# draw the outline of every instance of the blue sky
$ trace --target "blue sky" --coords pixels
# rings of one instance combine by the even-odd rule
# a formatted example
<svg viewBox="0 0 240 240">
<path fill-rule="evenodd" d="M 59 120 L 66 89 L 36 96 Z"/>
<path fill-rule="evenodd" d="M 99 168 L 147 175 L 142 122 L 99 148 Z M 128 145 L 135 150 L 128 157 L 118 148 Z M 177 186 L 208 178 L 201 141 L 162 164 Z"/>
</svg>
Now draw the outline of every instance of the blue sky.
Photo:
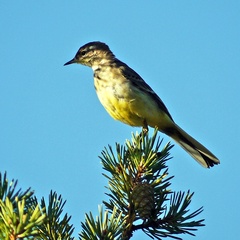
<svg viewBox="0 0 240 240">
<path fill-rule="evenodd" d="M 172 190 L 190 190 L 194 192 L 191 210 L 204 206 L 204 211 L 200 217 L 205 218 L 206 227 L 200 228 L 195 239 L 236 239 L 238 232 L 240 194 L 238 185 L 240 181 L 239 173 L 240 165 L 238 149 L 240 141 L 239 81 L 240 77 L 240 1 L 234 1 L 142 1 L 135 2 L 131 1 L 53 1 L 36 2 L 32 1 L 0 2 L 0 152 L 1 172 L 7 171 L 8 177 L 18 179 L 22 188 L 32 187 L 38 197 L 47 197 L 51 189 L 56 191 L 67 200 L 65 209 L 72 217 L 72 222 L 76 228 L 75 237 L 80 230 L 80 221 L 84 221 L 84 215 L 90 211 L 97 215 L 97 207 L 105 197 L 104 194 L 107 181 L 103 176 L 99 156 L 104 147 L 109 144 L 114 146 L 115 142 L 123 143 L 131 137 L 131 133 L 141 129 L 127 126 L 110 118 L 98 101 L 93 85 L 92 69 L 78 65 L 63 67 L 64 63 L 73 58 L 79 47 L 90 41 L 99 40 L 107 43 L 118 58 L 136 70 L 164 101 L 175 121 L 185 130 L 209 148 L 221 160 L 221 164 L 209 170 L 204 169 L 193 160 L 178 145 L 171 151 L 173 158 L 169 164 L 170 174 L 174 176 Z M 142 233 L 137 233 L 133 239 L 143 237 Z M 170 139 L 166 136 L 162 135 L 166 144 Z M 186 240 L 195 238 L 189 236 L 183 236 Z"/>
</svg>

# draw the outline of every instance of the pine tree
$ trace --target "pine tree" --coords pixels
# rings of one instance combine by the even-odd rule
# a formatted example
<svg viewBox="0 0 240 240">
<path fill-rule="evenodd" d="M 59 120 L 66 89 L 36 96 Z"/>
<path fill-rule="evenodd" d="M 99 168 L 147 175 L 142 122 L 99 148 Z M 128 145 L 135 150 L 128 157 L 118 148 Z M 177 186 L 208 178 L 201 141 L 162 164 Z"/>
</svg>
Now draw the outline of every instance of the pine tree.
<svg viewBox="0 0 240 240">
<path fill-rule="evenodd" d="M 203 208 L 190 212 L 189 208 L 193 195 L 190 191 L 184 192 L 176 192 L 170 189 L 170 182 L 173 176 L 169 176 L 167 163 L 171 158 L 169 152 L 173 146 L 169 143 L 160 149 L 162 142 L 155 131 L 150 138 L 148 133 L 133 134 L 131 141 L 128 139 L 124 145 L 116 144 L 114 150 L 110 145 L 102 151 L 100 158 L 105 172 L 103 176 L 108 180 L 107 191 L 108 200 L 103 202 L 99 207 L 99 215 L 95 218 L 92 213 L 86 214 L 85 221 L 81 223 L 82 229 L 79 235 L 79 239 L 88 240 L 126 240 L 134 237 L 134 232 L 138 231 L 142 231 L 148 236 L 153 239 L 162 239 L 167 237 L 175 239 L 181 239 L 180 234 L 188 234 L 195 236 L 193 232 L 200 226 L 204 226 L 203 219 L 199 220 L 193 219 L 202 212 Z M 17 190 L 17 181 L 12 180 L 9 184 L 5 173 L 2 177 L 0 173 L 0 239 L 16 240 L 19 239 L 74 240 L 72 236 L 74 229 L 70 222 L 71 217 L 66 214 L 62 216 L 63 208 L 66 202 L 55 192 L 50 192 L 48 202 L 43 198 L 39 202 L 30 188 L 23 192 L 21 189 Z"/>
</svg>

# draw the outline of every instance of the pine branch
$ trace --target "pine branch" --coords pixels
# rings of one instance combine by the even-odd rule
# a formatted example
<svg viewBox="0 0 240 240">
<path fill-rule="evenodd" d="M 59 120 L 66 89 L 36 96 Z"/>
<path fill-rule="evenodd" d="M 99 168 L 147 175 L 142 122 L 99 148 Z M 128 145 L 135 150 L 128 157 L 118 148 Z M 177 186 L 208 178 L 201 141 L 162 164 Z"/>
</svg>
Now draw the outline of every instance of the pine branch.
<svg viewBox="0 0 240 240">
<path fill-rule="evenodd" d="M 199 220 L 193 220 L 203 211 L 202 207 L 190 213 L 189 207 L 194 193 L 186 192 L 188 193 L 171 191 L 170 187 L 173 176 L 169 176 L 167 163 L 171 158 L 169 152 L 173 146 L 169 142 L 160 150 L 162 142 L 157 135 L 157 129 L 151 137 L 146 133 L 132 135 L 132 141 L 127 140 L 124 146 L 117 143 L 114 150 L 110 145 L 102 153 L 101 158 L 103 167 L 106 172 L 102 175 L 108 179 L 107 194 L 109 201 L 102 201 L 107 209 L 99 208 L 99 215 L 95 220 L 91 213 L 86 215 L 85 223 L 82 223 L 82 231 L 78 237 L 85 240 L 129 240 L 137 230 L 141 230 L 148 236 L 153 239 L 160 239 L 168 237 L 180 240 L 179 234 L 188 234 L 194 236 L 193 232 L 197 230 L 199 226 L 204 226 L 203 219 Z M 30 188 L 25 191 L 17 188 L 17 181 L 12 180 L 9 184 L 5 173 L 2 177 L 0 172 L 0 239 L 13 240 L 21 239 L 50 240 L 74 240 L 71 236 L 74 230 L 73 226 L 69 223 L 71 218 L 66 214 L 62 216 L 65 203 L 60 195 L 58 196 L 56 192 L 50 192 L 48 204 L 43 197 L 39 204 Z"/>
<path fill-rule="evenodd" d="M 26 205 L 32 201 L 32 197 L 34 193 L 35 192 L 30 189 L 32 188 L 29 188 L 23 192 L 21 188 L 20 187 L 17 191 L 17 187 L 18 181 L 13 179 L 9 182 L 7 178 L 7 173 L 5 172 L 3 176 L 1 172 L 0 173 L 0 199 L 5 202 L 6 198 L 7 198 L 11 201 L 16 209 L 16 203 L 14 204 L 16 198 L 20 201 L 23 199 L 25 199 L 26 203 Z"/>
<path fill-rule="evenodd" d="M 39 230 L 41 239 L 52 240 L 62 240 L 60 239 L 68 240 L 72 240 L 75 238 L 71 237 L 71 236 L 74 230 L 73 225 L 70 225 L 69 222 L 71 218 L 66 213 L 62 219 L 61 220 L 62 211 L 63 213 L 63 208 L 66 202 L 65 200 L 64 202 L 61 195 L 58 196 L 56 192 L 51 191 L 49 197 L 48 206 L 44 198 L 42 198 L 40 205 L 43 212 L 46 216 L 45 220 L 42 225 L 39 226 Z"/>
<path fill-rule="evenodd" d="M 0 204 L 0 239 L 8 239 L 13 240 L 18 239 L 22 239 L 26 237 L 30 239 L 38 235 L 37 226 L 42 224 L 45 215 L 42 214 L 38 205 L 31 205 L 33 198 L 33 191 L 30 191 L 30 188 L 23 192 L 19 189 L 16 189 L 17 185 L 17 181 L 13 180 L 9 183 L 5 173 L 3 177 L 0 173 L 0 197 L 1 195 Z"/>
<path fill-rule="evenodd" d="M 72 240 L 71 234 L 73 233 L 73 227 L 69 224 L 70 218 L 66 213 L 61 220 L 61 217 L 65 203 L 62 199 L 61 195 L 58 197 L 56 193 L 51 192 L 49 198 L 49 202 L 48 206 L 43 198 L 40 204 L 39 204 L 35 196 L 33 196 L 33 192 L 29 188 L 24 192 L 20 189 L 17 190 L 17 181 L 12 180 L 9 184 L 6 174 L 6 172 L 3 177 L 0 172 L 0 197 L 1 195 L 0 204 L 0 239 L 9 240 L 25 239 L 44 240 L 44 239 L 51 240 Z"/>
<path fill-rule="evenodd" d="M 157 136 L 156 130 L 151 138 L 148 134 L 142 133 L 139 135 L 132 135 L 132 140 L 126 142 L 124 146 L 117 144 L 114 151 L 111 146 L 104 149 L 100 157 L 104 168 L 109 174 L 103 174 L 108 180 L 108 186 L 106 187 L 110 192 L 105 194 L 109 197 L 109 201 L 102 202 L 111 213 L 116 206 L 121 213 L 125 226 L 122 235 L 122 239 L 130 239 L 134 231 L 142 229 L 149 237 L 159 239 L 166 237 L 181 239 L 175 235 L 182 234 L 187 234 L 194 235 L 192 232 L 197 230 L 197 227 L 204 226 L 203 220 L 194 221 L 192 219 L 202 212 L 202 207 L 190 214 L 188 208 L 193 195 L 188 190 L 187 194 L 180 192 L 172 192 L 169 188 L 171 184 L 170 181 L 174 176 L 168 176 L 168 169 L 166 164 L 170 159 L 169 150 L 173 147 L 169 142 L 161 151 L 160 148 L 162 141 Z M 139 225 L 139 220 L 143 221 Z"/>
<path fill-rule="evenodd" d="M 83 231 L 78 236 L 83 240 L 120 240 L 121 238 L 121 234 L 123 230 L 123 224 L 121 220 L 122 215 L 118 212 L 117 208 L 114 207 L 112 212 L 113 213 L 109 214 L 109 211 L 104 211 L 102 206 L 99 206 L 99 216 L 95 220 L 91 213 L 90 214 L 86 214 L 86 218 L 85 223 L 81 223 Z"/>
</svg>

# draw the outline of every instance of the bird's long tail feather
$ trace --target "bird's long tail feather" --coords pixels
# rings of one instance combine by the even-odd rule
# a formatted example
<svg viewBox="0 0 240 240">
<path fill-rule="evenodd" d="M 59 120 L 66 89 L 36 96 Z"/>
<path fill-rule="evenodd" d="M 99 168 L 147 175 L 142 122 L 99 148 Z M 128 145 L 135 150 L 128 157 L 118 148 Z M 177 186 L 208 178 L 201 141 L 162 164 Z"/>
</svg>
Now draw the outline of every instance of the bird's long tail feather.
<svg viewBox="0 0 240 240">
<path fill-rule="evenodd" d="M 219 159 L 200 143 L 188 134 L 176 124 L 174 123 L 175 124 L 171 127 L 167 129 L 163 132 L 165 133 L 171 137 L 185 150 L 198 162 L 204 167 L 208 168 L 220 163 Z"/>
</svg>

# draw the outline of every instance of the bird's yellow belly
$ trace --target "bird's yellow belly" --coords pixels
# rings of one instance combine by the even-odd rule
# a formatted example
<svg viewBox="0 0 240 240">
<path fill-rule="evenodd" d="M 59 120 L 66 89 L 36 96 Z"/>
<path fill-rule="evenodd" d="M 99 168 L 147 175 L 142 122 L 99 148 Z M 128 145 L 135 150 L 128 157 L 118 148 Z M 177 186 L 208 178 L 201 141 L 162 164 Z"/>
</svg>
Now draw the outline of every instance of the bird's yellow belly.
<svg viewBox="0 0 240 240">
<path fill-rule="evenodd" d="M 121 89 L 117 88 L 109 87 L 105 86 L 102 89 L 99 85 L 97 89 L 96 87 L 98 97 L 100 101 L 109 114 L 116 120 L 118 120 L 126 124 L 133 126 L 144 126 L 146 124 L 152 127 L 156 127 L 157 126 L 161 128 L 165 127 L 164 119 L 167 117 L 168 118 L 164 112 L 160 110 L 156 103 L 148 96 L 141 92 L 136 89 L 132 90 L 128 87 L 121 86 Z M 159 125 L 163 119 L 162 126 Z"/>
<path fill-rule="evenodd" d="M 126 124 L 133 126 L 143 126 L 144 122 L 144 118 L 140 116 L 137 115 L 136 112 L 133 112 L 130 107 L 131 103 L 122 99 L 118 99 L 113 97 L 113 98 L 106 99 L 105 97 L 104 101 L 102 101 L 100 100 L 103 105 L 109 114 L 116 120 L 118 120 Z"/>
</svg>

